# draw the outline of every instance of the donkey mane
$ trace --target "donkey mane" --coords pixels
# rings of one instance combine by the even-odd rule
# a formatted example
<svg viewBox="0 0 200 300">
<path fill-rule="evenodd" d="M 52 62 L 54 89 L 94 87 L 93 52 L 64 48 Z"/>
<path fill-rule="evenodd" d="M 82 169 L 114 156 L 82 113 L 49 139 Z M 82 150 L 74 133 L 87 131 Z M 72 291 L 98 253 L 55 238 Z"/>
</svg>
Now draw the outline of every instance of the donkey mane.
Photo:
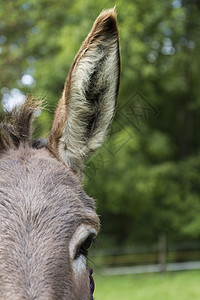
<svg viewBox="0 0 200 300">
<path fill-rule="evenodd" d="M 2 121 L 0 124 L 0 152 L 4 152 L 10 148 L 18 148 L 20 144 L 27 144 L 31 147 L 36 148 L 40 148 L 45 147 L 45 140 L 41 139 L 37 139 L 31 140 L 32 134 L 32 124 L 34 117 L 34 112 L 41 108 L 42 101 L 35 100 L 34 98 L 29 97 L 25 102 L 20 108 L 15 108 L 10 112 L 6 111 L 1 117 Z"/>
<path fill-rule="evenodd" d="M 42 101 L 29 97 L 21 107 L 9 112 L 5 112 L 0 127 L 0 299 L 9 300 L 93 300 L 94 282 L 92 272 L 88 265 L 88 254 L 90 246 L 95 242 L 100 228 L 100 223 L 95 206 L 95 201 L 84 192 L 81 182 L 84 163 L 91 153 L 101 146 L 104 141 L 115 113 L 119 84 L 120 66 L 119 43 L 116 14 L 113 8 L 101 13 L 95 21 L 91 31 L 82 45 L 69 71 L 64 90 L 55 113 L 52 128 L 47 140 L 35 139 L 32 134 L 35 111 L 41 109 Z"/>
</svg>

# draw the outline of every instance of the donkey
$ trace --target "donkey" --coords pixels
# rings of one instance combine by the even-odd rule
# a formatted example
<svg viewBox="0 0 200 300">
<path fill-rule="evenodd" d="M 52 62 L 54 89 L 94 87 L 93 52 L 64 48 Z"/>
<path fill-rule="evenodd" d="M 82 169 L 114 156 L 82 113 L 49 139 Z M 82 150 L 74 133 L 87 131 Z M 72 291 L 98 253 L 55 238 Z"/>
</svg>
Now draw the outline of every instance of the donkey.
<svg viewBox="0 0 200 300">
<path fill-rule="evenodd" d="M 83 164 L 87 157 L 103 143 L 114 115 L 119 86 L 120 65 L 118 32 L 114 8 L 102 12 L 96 20 L 91 31 L 82 45 L 70 69 L 65 85 L 63 93 L 58 105 L 50 134 L 45 143 L 42 139 L 35 140 L 31 139 L 31 125 L 38 103 L 29 99 L 18 109 L 7 115 L 0 128 L 0 300 L 86 300 L 93 299 L 94 282 L 87 261 L 88 252 L 92 243 L 96 241 L 96 236 L 99 230 L 99 219 L 96 213 L 94 200 L 83 191 L 81 183 Z"/>
</svg>

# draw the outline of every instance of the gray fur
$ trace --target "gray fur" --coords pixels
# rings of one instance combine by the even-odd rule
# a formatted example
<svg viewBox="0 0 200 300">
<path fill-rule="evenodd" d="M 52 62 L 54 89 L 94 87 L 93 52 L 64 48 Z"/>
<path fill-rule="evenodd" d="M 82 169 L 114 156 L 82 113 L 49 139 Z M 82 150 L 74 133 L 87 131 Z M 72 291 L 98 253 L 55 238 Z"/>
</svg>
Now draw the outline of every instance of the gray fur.
<svg viewBox="0 0 200 300">
<path fill-rule="evenodd" d="M 49 151 L 45 149 L 35 150 L 25 145 L 21 145 L 18 150 L 10 150 L 1 156 L 0 165 L 0 274 L 0 299 L 12 300 L 19 299 L 24 299 L 28 300 L 37 299 L 89 299 L 89 277 L 87 271 L 84 275 L 84 283 L 81 278 L 75 280 L 72 268 L 72 261 L 70 260 L 67 246 L 74 232 L 79 225 L 84 223 L 89 224 L 98 230 L 99 224 L 98 218 L 94 211 L 94 200 L 86 195 L 82 189 L 77 179 L 70 170 L 50 155 Z M 82 286 L 80 295 L 79 292 L 79 286 Z M 95 217 L 91 218 L 91 210 L 92 212 Z"/>
<path fill-rule="evenodd" d="M 34 113 L 40 104 L 29 98 L 19 110 L 14 110 L 0 125 L 0 300 L 91 300 L 89 273 L 86 256 L 82 254 L 77 258 L 75 254 L 80 242 L 90 234 L 98 234 L 99 226 L 99 219 L 96 213 L 94 200 L 83 191 L 78 175 L 88 154 L 102 144 L 114 113 L 119 84 L 119 57 L 118 34 L 116 24 L 116 15 L 113 9 L 100 14 L 74 62 L 73 66 L 79 66 L 70 71 L 64 91 L 55 116 L 50 136 L 47 141 L 41 139 L 31 140 L 31 125 Z M 78 78 L 81 64 L 83 68 L 83 75 L 88 73 L 88 80 L 86 88 L 80 92 L 81 96 L 76 92 L 83 87 L 84 79 Z M 94 52 L 101 48 L 100 44 L 104 49 L 101 54 Z M 92 64 L 96 54 L 97 60 L 92 69 Z M 103 60 L 98 60 L 98 54 Z"/>
</svg>

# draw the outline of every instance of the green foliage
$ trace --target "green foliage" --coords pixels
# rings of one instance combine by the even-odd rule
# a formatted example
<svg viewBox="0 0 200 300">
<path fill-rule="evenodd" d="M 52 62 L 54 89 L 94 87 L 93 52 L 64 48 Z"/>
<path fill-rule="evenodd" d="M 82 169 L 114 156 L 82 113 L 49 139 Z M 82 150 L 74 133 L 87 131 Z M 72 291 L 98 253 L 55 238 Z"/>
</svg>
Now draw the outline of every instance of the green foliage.
<svg viewBox="0 0 200 300">
<path fill-rule="evenodd" d="M 198 239 L 200 235 L 200 214 L 199 185 L 200 158 L 199 149 L 200 141 L 198 131 L 200 123 L 200 92 L 198 83 L 200 76 L 200 61 L 199 57 L 200 45 L 199 35 L 200 25 L 200 7 L 197 1 L 174 1 L 118 0 L 117 7 L 121 48 L 122 68 L 119 104 L 114 125 L 104 146 L 89 160 L 85 169 L 85 186 L 88 192 L 97 199 L 97 208 L 103 223 L 102 244 L 125 244 L 134 242 L 155 241 L 160 233 L 164 231 L 170 240 L 185 239 Z M 97 0 L 93 2 L 88 0 L 59 0 L 13 0 L 4 2 L 0 7 L 0 89 L 3 97 L 15 88 L 19 89 L 22 93 L 29 93 L 47 99 L 46 109 L 37 120 L 38 134 L 46 136 L 50 130 L 54 110 L 63 88 L 66 76 L 75 55 L 91 27 L 94 20 L 102 9 L 111 7 L 115 4 L 110 0 Z M 34 80 L 28 85 L 22 79 L 25 74 L 31 75 Z"/>
<path fill-rule="evenodd" d="M 113 232 L 117 232 L 115 243 L 127 243 L 139 241 L 155 241 L 161 232 L 166 232 L 170 240 L 183 239 L 198 238 L 200 234 L 199 206 L 199 183 L 200 155 L 198 155 L 177 161 L 170 160 L 173 151 L 168 140 L 165 135 L 154 131 L 150 136 L 150 132 L 142 135 L 138 132 L 134 132 L 134 138 L 130 139 L 115 155 L 111 155 L 107 149 L 112 149 L 112 145 L 106 144 L 101 152 L 96 155 L 97 164 L 91 165 L 91 168 L 98 170 L 95 175 L 86 172 L 87 176 L 86 183 L 90 194 L 97 198 L 102 195 L 101 199 L 98 203 L 98 209 L 104 225 L 104 233 L 109 237 Z M 123 135 L 127 134 L 124 129 L 117 137 L 123 140 Z M 99 159 L 103 160 L 104 164 L 99 167 Z M 111 225 L 110 220 L 116 220 Z M 152 140 L 148 137 L 152 136 Z"/>
</svg>

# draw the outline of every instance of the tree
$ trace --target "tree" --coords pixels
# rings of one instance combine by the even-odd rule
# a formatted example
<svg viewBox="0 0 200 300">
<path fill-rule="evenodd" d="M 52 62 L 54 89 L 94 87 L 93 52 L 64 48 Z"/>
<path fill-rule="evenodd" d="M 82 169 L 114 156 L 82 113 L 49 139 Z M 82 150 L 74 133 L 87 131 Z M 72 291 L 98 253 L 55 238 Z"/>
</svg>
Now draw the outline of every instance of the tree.
<svg viewBox="0 0 200 300">
<path fill-rule="evenodd" d="M 185 239 L 198 239 L 200 235 L 199 217 L 200 207 L 199 196 L 199 183 L 200 156 L 199 151 L 200 93 L 198 85 L 200 66 L 199 52 L 200 48 L 199 34 L 200 24 L 198 1 L 180 0 L 169 1 L 119 0 L 117 7 L 121 47 L 122 67 L 120 95 L 115 122 L 105 145 L 88 163 L 85 169 L 85 186 L 88 192 L 98 200 L 97 205 L 103 224 L 102 239 L 104 244 L 112 244 L 148 241 L 155 241 L 161 232 L 165 230 L 170 240 Z M 114 2 L 107 0 L 97 0 L 93 2 L 87 0 L 61 1 L 47 0 L 15 0 L 4 2 L 0 9 L 0 71 L 1 69 L 0 86 L 3 101 L 7 101 L 20 92 L 23 97 L 27 92 L 46 99 L 46 107 L 37 121 L 37 134 L 47 136 L 50 129 L 53 112 L 63 88 L 65 78 L 75 55 L 91 27 L 93 21 L 102 9 L 112 7 Z"/>
</svg>

